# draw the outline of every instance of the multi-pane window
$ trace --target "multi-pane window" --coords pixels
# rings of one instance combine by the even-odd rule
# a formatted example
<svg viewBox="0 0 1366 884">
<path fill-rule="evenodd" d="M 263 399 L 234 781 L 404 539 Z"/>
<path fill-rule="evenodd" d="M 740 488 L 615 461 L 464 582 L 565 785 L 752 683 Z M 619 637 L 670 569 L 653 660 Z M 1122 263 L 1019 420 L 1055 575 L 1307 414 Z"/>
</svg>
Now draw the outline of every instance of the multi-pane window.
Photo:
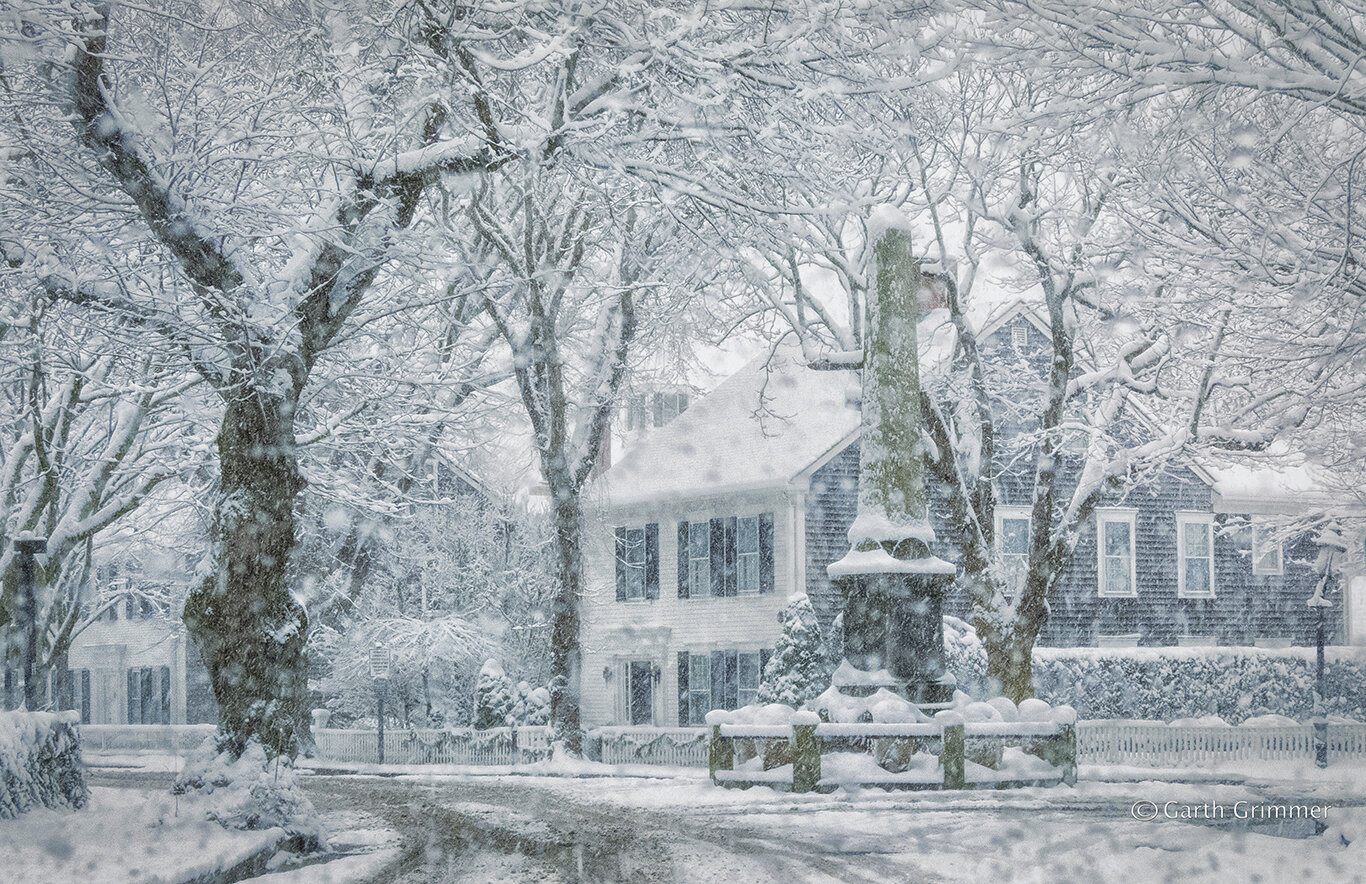
<svg viewBox="0 0 1366 884">
<path fill-rule="evenodd" d="M 147 667 L 127 670 L 127 719 L 129 724 L 170 724 L 170 668 L 164 666 L 159 668 Z"/>
<path fill-rule="evenodd" d="M 1178 595 L 1185 597 L 1213 597 L 1213 524 L 1209 514 L 1177 514 L 1178 590 Z"/>
<path fill-rule="evenodd" d="M 615 533 L 616 601 L 658 598 L 659 573 L 658 524 L 652 523 L 640 528 L 617 527 Z"/>
<path fill-rule="evenodd" d="M 627 529 L 626 540 L 622 566 L 625 572 L 626 594 L 627 599 L 645 599 L 645 537 L 643 529 Z"/>
<path fill-rule="evenodd" d="M 711 696 L 711 680 L 710 659 L 709 655 L 689 655 L 688 677 L 686 695 L 688 699 L 687 713 L 688 718 L 684 725 L 705 723 L 706 713 L 712 709 Z"/>
<path fill-rule="evenodd" d="M 1126 510 L 1097 510 L 1098 570 L 1098 593 L 1105 596 L 1132 596 L 1136 594 L 1134 556 L 1135 512 Z"/>
<path fill-rule="evenodd" d="M 1018 597 L 1024 588 L 1028 570 L 1030 531 L 1030 511 L 1025 507 L 996 507 L 996 538 L 1006 592 L 1012 597 Z"/>
<path fill-rule="evenodd" d="M 706 713 L 714 709 L 731 710 L 755 703 L 762 676 L 762 669 L 768 658 L 768 651 L 750 651 L 722 650 L 701 654 L 679 653 L 679 726 L 698 726 L 704 724 Z"/>
<path fill-rule="evenodd" d="M 1254 523 L 1252 543 L 1253 575 L 1279 575 L 1283 573 L 1282 544 L 1272 525 Z"/>
<path fill-rule="evenodd" d="M 688 583 L 689 595 L 696 598 L 705 597 L 710 591 L 711 572 L 710 567 L 711 550 L 710 545 L 710 527 L 708 522 L 688 522 Z"/>
<path fill-rule="evenodd" d="M 760 655 L 756 653 L 739 653 L 737 663 L 737 702 L 739 707 L 751 705 L 756 702 L 761 679 L 761 670 Z"/>
<path fill-rule="evenodd" d="M 732 597 L 742 592 L 768 593 L 774 591 L 774 515 L 770 511 L 756 515 L 721 517 L 705 520 L 678 523 L 678 598 Z"/>
<path fill-rule="evenodd" d="M 760 564 L 759 517 L 742 517 L 738 521 L 737 552 L 737 583 L 739 592 L 758 592 L 760 588 Z"/>
</svg>

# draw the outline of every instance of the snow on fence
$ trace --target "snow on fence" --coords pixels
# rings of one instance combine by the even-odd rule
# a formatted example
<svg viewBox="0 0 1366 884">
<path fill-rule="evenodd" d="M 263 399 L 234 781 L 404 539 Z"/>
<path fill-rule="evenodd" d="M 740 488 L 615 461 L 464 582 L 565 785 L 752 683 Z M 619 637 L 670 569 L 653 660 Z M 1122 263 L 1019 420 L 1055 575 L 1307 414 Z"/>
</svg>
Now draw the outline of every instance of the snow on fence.
<svg viewBox="0 0 1366 884">
<path fill-rule="evenodd" d="M 197 748 L 216 731 L 216 726 L 211 724 L 177 725 L 137 725 L 131 724 L 101 725 L 86 724 L 78 726 L 84 750 L 91 752 L 158 752 L 175 755 L 185 755 Z"/>
<path fill-rule="evenodd" d="M 1074 721 L 1022 722 L 963 722 L 960 716 L 946 715 L 930 723 L 829 723 L 817 721 L 812 713 L 797 713 L 791 725 L 712 724 L 709 745 L 709 771 L 714 784 L 746 787 L 761 783 L 795 792 L 826 791 L 852 784 L 905 789 L 959 789 L 981 787 L 1001 788 L 1076 783 L 1077 736 Z"/>
<path fill-rule="evenodd" d="M 626 727 L 601 727 L 588 732 L 589 740 L 598 743 L 598 760 L 610 764 L 632 764 L 686 766 L 706 766 L 708 757 L 709 731 L 706 727 L 688 727 L 666 728 L 643 726 Z"/>
<path fill-rule="evenodd" d="M 472 728 L 387 730 L 385 736 L 385 763 L 410 764 L 514 765 L 544 760 L 550 756 L 552 731 L 550 727 L 537 726 L 478 730 Z M 372 730 L 328 729 L 314 728 L 313 733 L 319 759 L 355 763 L 376 763 L 378 759 L 378 733 Z"/>
<path fill-rule="evenodd" d="M 1311 724 L 1263 727 L 1175 726 L 1159 722 L 1094 720 L 1080 722 L 1077 735 L 1079 760 L 1086 763 L 1163 767 L 1197 766 L 1225 762 L 1264 761 L 1313 761 L 1315 757 L 1315 727 Z M 1366 757 L 1366 724 L 1328 724 L 1327 729 L 1328 761 Z"/>
<path fill-rule="evenodd" d="M 77 727 L 78 715 L 70 712 L 56 713 L 0 712 L 0 819 L 9 819 L 39 806 L 79 809 L 88 801 L 88 791 L 82 771 L 80 737 Z"/>
</svg>

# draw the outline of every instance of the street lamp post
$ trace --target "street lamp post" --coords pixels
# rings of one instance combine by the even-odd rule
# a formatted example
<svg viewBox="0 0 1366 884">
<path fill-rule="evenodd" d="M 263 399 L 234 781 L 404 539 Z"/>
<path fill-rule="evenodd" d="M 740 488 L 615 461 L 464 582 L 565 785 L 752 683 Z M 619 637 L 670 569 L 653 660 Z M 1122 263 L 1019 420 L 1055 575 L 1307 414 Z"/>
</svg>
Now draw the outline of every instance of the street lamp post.
<svg viewBox="0 0 1366 884">
<path fill-rule="evenodd" d="M 392 658 L 391 652 L 381 644 L 377 643 L 370 653 L 370 671 L 377 699 L 377 763 L 384 764 L 384 757 L 384 692 L 390 673 Z"/>
<path fill-rule="evenodd" d="M 18 608 L 25 622 L 25 650 L 22 660 L 24 684 L 24 702 L 26 710 L 35 711 L 40 704 L 37 680 L 35 676 L 39 646 L 39 635 L 35 556 L 46 552 L 47 540 L 25 531 L 13 540 L 18 580 Z"/>
<path fill-rule="evenodd" d="M 1312 713 L 1315 736 L 1315 763 L 1320 768 L 1326 768 L 1328 761 L 1327 721 L 1325 715 L 1325 611 L 1333 604 L 1323 595 L 1330 586 L 1333 577 L 1335 556 L 1340 552 L 1346 553 L 1346 544 L 1337 525 L 1330 522 L 1322 531 L 1317 541 L 1320 547 L 1318 566 L 1321 574 L 1313 595 L 1306 601 L 1306 605 L 1316 609 L 1316 675 Z"/>
</svg>

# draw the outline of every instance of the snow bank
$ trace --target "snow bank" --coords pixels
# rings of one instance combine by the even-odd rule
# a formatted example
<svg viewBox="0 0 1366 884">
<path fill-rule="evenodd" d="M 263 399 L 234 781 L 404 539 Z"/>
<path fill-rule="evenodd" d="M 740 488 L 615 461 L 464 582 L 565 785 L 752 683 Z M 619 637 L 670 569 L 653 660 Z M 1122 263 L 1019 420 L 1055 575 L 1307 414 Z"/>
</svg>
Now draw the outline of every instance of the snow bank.
<svg viewBox="0 0 1366 884">
<path fill-rule="evenodd" d="M 300 788 L 293 763 L 285 757 L 268 758 L 263 746 L 253 737 L 240 757 L 233 759 L 229 753 L 219 751 L 216 737 L 210 737 L 188 759 L 184 770 L 172 789 L 174 794 L 185 796 L 186 808 L 229 829 L 250 830 L 281 829 L 300 840 L 306 848 L 325 846 L 321 822 L 313 806 Z"/>
<path fill-rule="evenodd" d="M 80 809 L 88 801 L 88 790 L 82 773 L 77 712 L 58 713 L 0 712 L 0 819 L 10 819 L 38 807 Z"/>
<path fill-rule="evenodd" d="M 882 723 L 918 723 L 930 720 L 913 704 L 883 687 L 867 697 L 851 697 L 843 694 L 833 686 L 807 704 L 811 710 L 825 713 L 825 718 L 834 723 L 854 723 L 862 721 L 870 721 Z"/>
</svg>

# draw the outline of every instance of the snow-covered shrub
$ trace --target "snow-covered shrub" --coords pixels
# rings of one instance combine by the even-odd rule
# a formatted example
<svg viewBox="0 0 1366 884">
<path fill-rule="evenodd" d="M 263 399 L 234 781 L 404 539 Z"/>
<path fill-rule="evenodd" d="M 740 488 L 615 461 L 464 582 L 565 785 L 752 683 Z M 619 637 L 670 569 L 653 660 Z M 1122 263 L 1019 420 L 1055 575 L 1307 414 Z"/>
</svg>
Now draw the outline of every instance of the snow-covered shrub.
<svg viewBox="0 0 1366 884">
<path fill-rule="evenodd" d="M 1229 647 L 1211 648 L 1037 648 L 1032 658 L 1035 695 L 1053 705 L 1065 703 L 1075 707 L 1082 718 L 1167 720 L 1215 715 L 1235 724 L 1255 715 L 1276 714 L 1302 720 L 1310 717 L 1315 676 L 1314 649 L 1305 648 L 1270 649 Z M 1325 673 L 1326 712 L 1356 719 L 1366 718 L 1366 652 L 1330 648 Z M 972 626 L 955 617 L 944 617 L 946 664 L 961 689 L 976 698 L 994 696 L 986 675 L 986 653 Z"/>
<path fill-rule="evenodd" d="M 1163 720 L 1217 716 L 1235 725 L 1251 717 L 1273 714 L 1304 721 L 1311 716 L 1315 673 L 1315 651 L 1308 648 L 1267 649 L 1238 647 L 1218 648 L 1036 648 L 1033 661 L 1035 694 L 1053 704 L 1068 703 L 1085 719 L 1109 718 Z M 1328 651 L 1325 673 L 1325 708 L 1328 713 L 1358 719 L 1366 717 L 1366 652 L 1335 648 Z"/>
<path fill-rule="evenodd" d="M 188 809 L 231 829 L 254 830 L 280 828 L 298 840 L 304 850 L 324 847 L 322 824 L 312 804 L 301 790 L 292 761 L 284 756 L 269 757 L 260 742 L 253 736 L 240 756 L 234 760 L 229 752 L 220 751 L 218 737 L 211 736 L 187 758 L 184 770 L 173 787 L 173 793 L 184 797 Z"/>
<path fill-rule="evenodd" d="M 76 713 L 54 713 L 0 712 L 0 819 L 9 819 L 37 807 L 81 809 L 89 799 L 82 768 Z"/>
<path fill-rule="evenodd" d="M 551 702 L 550 691 L 546 688 L 533 688 L 527 681 L 520 681 L 516 687 L 516 697 L 509 714 L 511 722 L 518 726 L 541 726 L 548 725 L 550 721 Z"/>
<path fill-rule="evenodd" d="M 999 694 L 999 684 L 993 686 L 988 683 L 986 651 L 972 626 L 959 618 L 945 615 L 943 621 L 946 670 L 956 678 L 957 687 L 968 694 L 979 697 Z"/>
<path fill-rule="evenodd" d="M 813 607 L 805 594 L 797 593 L 789 596 L 783 615 L 783 626 L 772 656 L 765 667 L 758 693 L 759 703 L 779 703 L 795 707 L 818 695 L 829 686 L 831 673 L 826 645 Z"/>
<path fill-rule="evenodd" d="M 489 659 L 483 665 L 480 671 L 476 688 L 476 714 L 474 728 L 481 729 L 504 727 L 508 725 L 514 707 L 513 686 L 502 666 L 497 660 Z"/>
</svg>

